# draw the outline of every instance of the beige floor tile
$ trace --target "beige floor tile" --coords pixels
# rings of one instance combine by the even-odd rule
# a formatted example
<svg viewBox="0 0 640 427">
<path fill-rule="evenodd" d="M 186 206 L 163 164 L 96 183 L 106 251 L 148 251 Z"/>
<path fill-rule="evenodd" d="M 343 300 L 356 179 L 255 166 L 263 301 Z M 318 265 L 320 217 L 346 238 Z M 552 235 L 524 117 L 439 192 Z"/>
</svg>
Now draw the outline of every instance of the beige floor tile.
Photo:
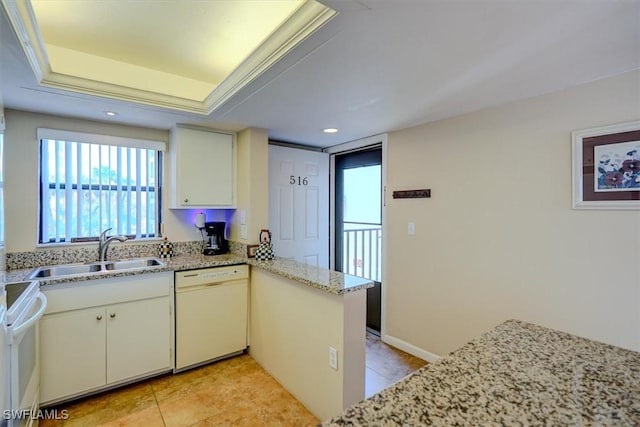
<svg viewBox="0 0 640 427">
<path fill-rule="evenodd" d="M 367 346 L 366 367 L 395 382 L 428 363 L 423 360 L 386 344 L 377 337 L 367 334 Z"/>
<path fill-rule="evenodd" d="M 157 406 L 154 406 L 126 415 L 106 423 L 100 424 L 100 427 L 138 427 L 142 426 L 147 427 L 164 427 L 164 422 L 161 414 Z"/>
<path fill-rule="evenodd" d="M 64 427 L 83 426 L 94 426 L 99 425 L 131 415 L 152 407 L 156 407 L 156 402 L 151 387 L 146 383 L 142 383 L 111 391 L 89 398 L 78 401 L 67 406 L 69 417 L 64 423 Z"/>
<path fill-rule="evenodd" d="M 387 378 L 382 376 L 376 372 L 366 367 L 365 388 L 365 398 L 368 398 L 384 389 L 394 383 Z"/>
<path fill-rule="evenodd" d="M 272 426 L 293 427 L 316 426 L 321 422 L 248 355 L 242 355 L 175 375 L 167 375 L 138 384 L 107 392 L 58 407 L 69 411 L 69 419 L 63 422 L 59 420 L 44 420 L 39 424 L 44 427 L 91 426 L 199 427 L 214 426 Z M 370 396 L 427 363 L 383 343 L 379 339 L 367 338 L 366 396 Z"/>
<path fill-rule="evenodd" d="M 427 362 L 386 344 L 378 337 L 368 333 L 366 340 L 366 366 L 365 389 L 365 397 L 369 397 L 394 383 L 427 364 Z"/>
<path fill-rule="evenodd" d="M 39 421 L 39 427 L 61 427 L 65 424 L 63 420 L 57 420 L 45 419 Z"/>
<path fill-rule="evenodd" d="M 169 374 L 149 381 L 149 383 L 158 402 L 190 394 L 193 388 L 197 387 L 203 382 L 208 380 L 200 369 L 193 369 L 195 370 L 186 371 L 175 375 Z"/>
<path fill-rule="evenodd" d="M 272 391 L 269 395 L 270 403 L 260 405 L 256 405 L 256 411 L 265 425 L 272 426 L 316 426 L 321 422 L 287 391 L 283 387 Z"/>
<path fill-rule="evenodd" d="M 216 390 L 212 395 L 206 396 L 201 392 L 195 392 L 191 394 L 169 399 L 158 403 L 159 408 L 165 423 L 166 427 L 175 427 L 188 426 L 204 420 L 208 418 L 216 416 L 224 411 L 224 404 L 215 398 L 220 393 Z"/>
</svg>

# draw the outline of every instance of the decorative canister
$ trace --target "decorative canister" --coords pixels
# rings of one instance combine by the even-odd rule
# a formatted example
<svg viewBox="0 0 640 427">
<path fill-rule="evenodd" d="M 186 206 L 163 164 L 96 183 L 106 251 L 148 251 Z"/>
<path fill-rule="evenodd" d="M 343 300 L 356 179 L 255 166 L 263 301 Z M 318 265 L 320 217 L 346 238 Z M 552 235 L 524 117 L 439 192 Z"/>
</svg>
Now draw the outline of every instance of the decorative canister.
<svg viewBox="0 0 640 427">
<path fill-rule="evenodd" d="M 158 256 L 161 258 L 169 258 L 174 255 L 173 254 L 173 243 L 169 242 L 167 237 L 164 237 L 164 241 L 160 243 L 158 247 Z"/>
<path fill-rule="evenodd" d="M 259 236 L 260 242 L 258 249 L 256 250 L 255 259 L 258 260 L 271 260 L 275 258 L 275 254 L 271 242 L 271 232 L 267 229 L 262 229 Z"/>
</svg>

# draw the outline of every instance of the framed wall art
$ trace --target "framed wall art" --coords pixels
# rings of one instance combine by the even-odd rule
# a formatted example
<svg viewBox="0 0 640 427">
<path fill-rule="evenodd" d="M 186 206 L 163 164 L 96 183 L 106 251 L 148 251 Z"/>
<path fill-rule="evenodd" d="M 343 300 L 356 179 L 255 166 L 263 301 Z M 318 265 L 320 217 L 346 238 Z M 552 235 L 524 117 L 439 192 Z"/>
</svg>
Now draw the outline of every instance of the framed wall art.
<svg viewBox="0 0 640 427">
<path fill-rule="evenodd" d="M 247 257 L 250 258 L 254 258 L 256 254 L 257 248 L 258 250 L 259 245 L 255 244 L 251 244 L 253 245 L 247 245 Z"/>
<path fill-rule="evenodd" d="M 581 209 L 640 210 L 640 121 L 624 123 L 572 132 L 573 178 L 573 208 Z"/>
</svg>

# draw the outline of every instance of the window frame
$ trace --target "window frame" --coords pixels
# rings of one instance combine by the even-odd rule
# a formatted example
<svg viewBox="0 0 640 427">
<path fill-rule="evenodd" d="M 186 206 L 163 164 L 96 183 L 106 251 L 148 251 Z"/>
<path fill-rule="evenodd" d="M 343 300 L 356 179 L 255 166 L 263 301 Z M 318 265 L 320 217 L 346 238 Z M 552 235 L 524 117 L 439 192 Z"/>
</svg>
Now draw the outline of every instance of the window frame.
<svg viewBox="0 0 640 427">
<path fill-rule="evenodd" d="M 155 160 L 157 169 L 155 190 L 157 202 L 157 210 L 155 214 L 156 222 L 153 235 L 142 234 L 139 238 L 135 235 L 128 235 L 128 237 L 143 241 L 162 239 L 162 214 L 164 199 L 164 164 L 166 148 L 166 143 L 161 141 L 147 140 L 109 135 L 78 132 L 54 129 L 37 128 L 38 156 L 38 232 L 36 236 L 36 247 L 49 247 L 61 245 L 71 245 L 84 244 L 88 242 L 97 241 L 99 236 L 78 236 L 61 238 L 45 241 L 43 210 L 44 184 L 48 181 L 49 189 L 58 189 L 65 191 L 68 185 L 67 181 L 56 186 L 55 182 L 48 180 L 43 180 L 43 150 L 45 146 L 44 140 L 49 140 L 91 144 L 102 146 L 114 146 L 123 148 L 155 150 Z M 86 190 L 100 190 L 117 191 L 118 186 L 110 183 L 101 184 L 89 183 L 84 184 L 79 181 L 71 184 L 71 191 Z M 121 190 L 126 188 L 128 193 L 130 188 L 135 191 L 136 185 L 120 185 Z M 145 185 L 141 187 L 141 191 L 145 191 L 149 186 Z"/>
</svg>

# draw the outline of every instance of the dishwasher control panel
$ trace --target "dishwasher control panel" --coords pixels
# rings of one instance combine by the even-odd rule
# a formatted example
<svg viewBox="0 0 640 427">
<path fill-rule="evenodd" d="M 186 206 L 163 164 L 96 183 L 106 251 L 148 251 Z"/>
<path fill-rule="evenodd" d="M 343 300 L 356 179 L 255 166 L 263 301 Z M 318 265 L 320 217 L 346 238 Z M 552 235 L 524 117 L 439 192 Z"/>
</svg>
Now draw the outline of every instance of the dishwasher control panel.
<svg viewBox="0 0 640 427">
<path fill-rule="evenodd" d="M 231 266 L 216 267 L 193 270 L 176 272 L 175 279 L 176 288 L 213 283 L 218 283 L 248 278 L 248 265 L 233 265 Z"/>
</svg>

